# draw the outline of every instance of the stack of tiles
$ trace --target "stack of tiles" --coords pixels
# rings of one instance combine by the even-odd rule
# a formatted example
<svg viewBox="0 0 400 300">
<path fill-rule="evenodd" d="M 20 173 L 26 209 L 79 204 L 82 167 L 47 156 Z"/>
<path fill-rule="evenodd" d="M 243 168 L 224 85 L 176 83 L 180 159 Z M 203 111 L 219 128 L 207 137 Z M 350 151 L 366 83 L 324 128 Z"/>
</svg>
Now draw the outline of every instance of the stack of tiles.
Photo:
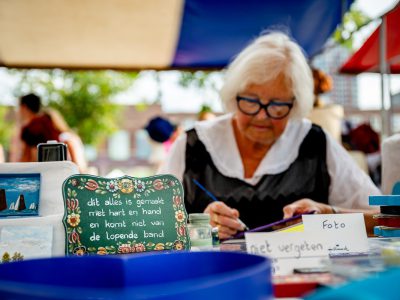
<svg viewBox="0 0 400 300">
<path fill-rule="evenodd" d="M 380 214 L 375 214 L 373 218 L 377 220 L 378 226 L 374 226 L 374 235 L 381 237 L 400 237 L 400 181 L 393 186 L 392 195 L 376 196 L 369 196 L 369 205 L 380 205 Z"/>
</svg>

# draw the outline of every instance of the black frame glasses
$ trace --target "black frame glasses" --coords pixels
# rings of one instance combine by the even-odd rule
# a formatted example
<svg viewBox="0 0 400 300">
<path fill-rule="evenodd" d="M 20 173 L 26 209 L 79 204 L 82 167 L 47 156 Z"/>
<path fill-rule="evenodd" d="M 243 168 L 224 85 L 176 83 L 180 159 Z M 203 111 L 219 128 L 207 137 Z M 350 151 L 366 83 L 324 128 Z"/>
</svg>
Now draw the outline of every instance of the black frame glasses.
<svg viewBox="0 0 400 300">
<path fill-rule="evenodd" d="M 294 97 L 291 102 L 283 102 L 279 101 L 279 102 L 272 100 L 266 104 L 262 104 L 259 99 L 255 99 L 244 97 L 238 95 L 236 98 L 238 107 L 241 112 L 247 115 L 256 115 L 263 109 L 264 109 L 268 117 L 272 119 L 282 119 L 286 117 L 290 112 L 293 106 Z M 256 105 L 254 106 L 258 108 L 255 110 L 250 112 L 243 107 L 240 103 L 251 104 Z M 284 108 L 287 107 L 287 111 L 280 115 L 275 115 L 276 109 L 279 108 Z"/>
</svg>

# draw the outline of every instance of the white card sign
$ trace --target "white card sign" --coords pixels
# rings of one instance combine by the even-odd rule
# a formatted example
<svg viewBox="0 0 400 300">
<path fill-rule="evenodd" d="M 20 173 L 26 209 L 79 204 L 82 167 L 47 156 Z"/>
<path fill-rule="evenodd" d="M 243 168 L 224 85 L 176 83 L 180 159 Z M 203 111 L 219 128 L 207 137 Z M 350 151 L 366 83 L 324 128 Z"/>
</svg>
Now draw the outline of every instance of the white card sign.
<svg viewBox="0 0 400 300">
<path fill-rule="evenodd" d="M 320 233 L 327 237 L 328 241 L 327 247 L 330 254 L 345 254 L 365 252 L 369 250 L 364 218 L 362 213 L 353 213 L 349 214 L 328 214 L 302 215 L 305 232 L 311 231 Z"/>
<path fill-rule="evenodd" d="M 26 226 L 5 226 L 0 229 L 0 262 L 8 255 L 9 261 L 17 261 L 29 259 L 52 257 L 53 233 L 53 226 L 49 225 L 33 226 Z"/>
<path fill-rule="evenodd" d="M 293 268 L 308 267 L 322 267 L 321 260 L 328 257 L 327 243 L 323 234 L 309 231 L 311 232 L 286 232 L 254 233 L 245 233 L 247 252 L 251 254 L 255 254 L 269 257 L 273 259 L 273 271 L 274 275 L 284 275 L 293 273 Z"/>
</svg>

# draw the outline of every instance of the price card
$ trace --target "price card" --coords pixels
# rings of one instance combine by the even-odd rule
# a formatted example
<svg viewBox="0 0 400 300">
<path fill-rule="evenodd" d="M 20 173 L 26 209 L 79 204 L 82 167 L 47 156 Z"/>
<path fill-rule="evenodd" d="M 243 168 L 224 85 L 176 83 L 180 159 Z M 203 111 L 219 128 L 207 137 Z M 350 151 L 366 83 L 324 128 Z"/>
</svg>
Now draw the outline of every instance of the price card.
<svg viewBox="0 0 400 300">
<path fill-rule="evenodd" d="M 273 269 L 274 275 L 284 275 L 291 274 L 294 268 L 312 267 L 315 268 L 323 266 L 321 261 L 328 258 L 327 242 L 325 237 L 322 233 L 308 231 L 310 232 L 286 232 L 246 233 L 245 235 L 247 251 L 249 253 L 267 256 L 273 259 Z"/>
<path fill-rule="evenodd" d="M 330 254 L 340 254 L 363 253 L 369 250 L 366 230 L 363 213 L 350 213 L 348 214 L 327 214 L 307 215 L 303 215 L 303 223 L 305 232 L 309 231 L 318 232 L 326 236 L 328 240 L 328 250 Z"/>
</svg>

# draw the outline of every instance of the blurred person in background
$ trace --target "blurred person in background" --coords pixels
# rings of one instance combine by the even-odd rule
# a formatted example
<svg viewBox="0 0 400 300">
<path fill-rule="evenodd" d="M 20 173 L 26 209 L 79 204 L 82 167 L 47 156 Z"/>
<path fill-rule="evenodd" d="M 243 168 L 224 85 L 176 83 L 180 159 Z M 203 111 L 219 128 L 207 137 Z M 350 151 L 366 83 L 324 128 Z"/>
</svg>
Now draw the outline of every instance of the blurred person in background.
<svg viewBox="0 0 400 300">
<path fill-rule="evenodd" d="M 37 161 L 37 145 L 40 143 L 45 143 L 49 140 L 57 140 L 60 132 L 55 129 L 49 116 L 45 115 L 41 112 L 42 103 L 40 97 L 32 93 L 19 97 L 19 118 L 21 129 L 19 134 L 21 142 L 19 159 L 18 160 L 22 162 L 33 162 Z"/>
<path fill-rule="evenodd" d="M 381 143 L 379 134 L 374 130 L 369 122 L 362 123 L 355 126 L 351 124 L 348 120 L 345 124 L 345 129 L 342 136 L 344 145 L 349 151 L 356 152 L 361 152 L 365 157 L 367 167 L 367 171 L 376 185 L 381 186 L 381 175 L 382 171 L 381 166 L 381 152 L 380 145 Z"/>
<path fill-rule="evenodd" d="M 38 116 L 41 110 L 42 105 L 40 97 L 32 93 L 19 97 L 19 115 L 21 126 L 23 127 L 29 124 L 32 120 Z"/>
<path fill-rule="evenodd" d="M 313 123 L 318 125 L 322 127 L 325 131 L 332 135 L 340 144 L 341 140 L 341 134 L 342 122 L 344 115 L 344 110 L 342 106 L 337 104 L 330 103 L 326 103 L 321 99 L 321 95 L 330 91 L 333 89 L 333 81 L 331 77 L 323 71 L 318 69 L 312 68 L 312 72 L 314 85 L 314 102 L 312 111 L 308 117 Z"/>
<path fill-rule="evenodd" d="M 5 161 L 4 149 L 2 145 L 0 143 L 0 163 L 6 162 Z"/>
<path fill-rule="evenodd" d="M 50 140 L 54 141 L 58 141 L 58 138 L 61 132 L 57 130 L 54 126 L 50 117 L 46 114 L 41 113 L 30 121 L 27 125 L 23 126 L 21 130 L 22 150 L 22 155 L 20 159 L 21 162 L 36 162 L 38 157 L 37 149 L 37 145 L 41 143 L 45 143 Z"/>
<path fill-rule="evenodd" d="M 20 134 L 22 149 L 19 161 L 24 162 L 36 162 L 38 158 L 37 145 L 51 140 L 63 143 L 67 145 L 68 153 L 68 158 L 77 165 L 81 173 L 86 171 L 87 164 L 84 152 L 84 147 L 80 138 L 69 127 L 59 112 L 50 108 L 42 109 L 41 100 L 36 94 L 28 94 L 20 98 L 19 112 L 20 122 L 22 127 Z"/>
<path fill-rule="evenodd" d="M 174 124 L 167 119 L 160 116 L 156 116 L 149 120 L 145 128 L 151 140 L 152 152 L 149 158 L 150 162 L 154 164 L 156 169 L 160 167 L 163 162 L 173 143 L 177 138 L 183 130 L 179 125 Z"/>
<path fill-rule="evenodd" d="M 207 105 L 203 105 L 197 117 L 198 121 L 202 121 L 214 119 L 216 116 L 212 111 L 212 109 Z"/>
<path fill-rule="evenodd" d="M 88 168 L 86 157 L 85 158 L 84 146 L 80 137 L 73 131 L 70 128 L 61 114 L 57 110 L 50 108 L 46 108 L 43 113 L 49 116 L 52 122 L 54 127 L 59 133 L 57 140 L 67 145 L 69 159 L 77 165 L 81 174 L 87 172 L 87 166 Z"/>
</svg>

